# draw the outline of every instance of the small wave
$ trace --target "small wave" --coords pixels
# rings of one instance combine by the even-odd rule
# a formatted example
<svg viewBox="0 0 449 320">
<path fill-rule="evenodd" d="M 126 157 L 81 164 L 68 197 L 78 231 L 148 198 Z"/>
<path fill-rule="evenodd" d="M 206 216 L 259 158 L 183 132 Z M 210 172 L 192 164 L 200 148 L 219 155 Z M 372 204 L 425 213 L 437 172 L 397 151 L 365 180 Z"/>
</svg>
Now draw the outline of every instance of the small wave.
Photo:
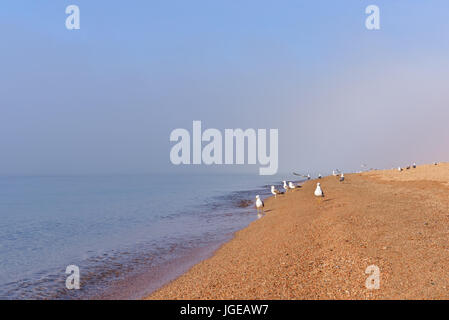
<svg viewBox="0 0 449 320">
<path fill-rule="evenodd" d="M 253 204 L 253 201 L 245 199 L 241 200 L 239 200 L 237 204 L 237 207 L 241 208 L 245 208 Z"/>
</svg>

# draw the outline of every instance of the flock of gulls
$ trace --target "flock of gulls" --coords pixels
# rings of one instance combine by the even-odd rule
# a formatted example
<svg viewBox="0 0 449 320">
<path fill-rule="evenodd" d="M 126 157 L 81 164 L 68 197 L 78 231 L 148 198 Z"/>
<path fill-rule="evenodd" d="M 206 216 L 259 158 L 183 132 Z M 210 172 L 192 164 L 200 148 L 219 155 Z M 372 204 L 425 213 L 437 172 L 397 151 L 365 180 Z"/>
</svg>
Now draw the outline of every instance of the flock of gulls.
<svg viewBox="0 0 449 320">
<path fill-rule="evenodd" d="M 299 188 L 301 186 L 290 181 L 283 180 L 282 183 L 282 187 L 283 191 L 279 190 L 273 184 L 271 187 L 271 192 L 276 199 L 277 196 Z M 319 182 L 318 181 L 314 194 L 318 200 L 324 198 L 324 193 Z M 256 195 L 256 203 L 257 213 L 263 212 L 264 208 L 264 202 L 261 200 L 259 195 Z M 337 177 L 341 183 L 345 180 L 344 174 L 337 169 L 332 171 L 332 175 Z M 311 178 L 310 174 L 304 175 L 293 172 L 294 175 L 302 177 L 309 181 Z M 405 167 L 406 170 L 413 169 L 417 167 L 416 163 L 412 163 L 414 164 Z M 401 171 L 405 170 L 401 167 L 398 167 L 398 171 Z M 319 179 L 323 178 L 320 173 L 317 177 Z M 434 165 L 438 165 L 438 163 L 434 161 Z M 362 167 L 366 167 L 366 165 L 362 163 Z"/>
<path fill-rule="evenodd" d="M 284 180 L 282 183 L 282 190 L 280 190 L 273 185 L 271 185 L 271 192 L 275 198 L 279 195 L 285 194 L 290 191 L 294 191 L 295 189 L 299 189 L 301 186 L 292 182 L 293 181 L 288 181 Z M 264 203 L 261 199 L 259 195 L 256 195 L 256 205 L 257 213 L 263 213 L 264 207 Z M 317 183 L 316 190 L 315 188 L 314 195 L 319 199 L 324 198 L 324 193 L 321 187 L 321 183 Z M 339 181 L 342 182 L 344 181 L 344 174 L 338 170 L 333 170 L 333 175 L 339 178 Z M 311 178 L 310 174 L 305 175 L 299 174 L 294 172 L 293 175 L 300 176 L 308 180 L 312 179 Z M 320 173 L 317 177 L 321 180 L 322 176 Z"/>
<path fill-rule="evenodd" d="M 407 170 L 408 170 L 412 168 L 414 168 L 412 169 L 416 168 L 416 163 L 413 163 L 413 165 L 409 165 L 404 168 Z M 405 169 L 399 166 L 399 167 L 396 169 L 400 172 L 404 170 Z M 432 163 L 436 166 L 437 164 L 438 166 L 438 162 L 437 162 Z"/>
<path fill-rule="evenodd" d="M 416 163 L 412 163 L 414 164 L 410 166 L 410 165 L 405 167 L 406 170 L 409 170 L 411 168 L 416 168 Z M 399 172 L 403 171 L 403 168 L 399 166 L 398 169 Z M 437 163 L 435 162 L 434 164 L 436 165 Z"/>
</svg>

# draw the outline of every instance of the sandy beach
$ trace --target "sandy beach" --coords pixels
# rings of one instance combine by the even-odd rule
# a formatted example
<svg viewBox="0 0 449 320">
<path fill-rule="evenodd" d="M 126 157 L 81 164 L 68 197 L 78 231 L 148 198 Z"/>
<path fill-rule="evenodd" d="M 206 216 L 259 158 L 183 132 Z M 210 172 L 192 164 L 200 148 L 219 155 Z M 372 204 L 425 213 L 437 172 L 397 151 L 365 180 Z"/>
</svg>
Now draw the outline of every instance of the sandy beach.
<svg viewBox="0 0 449 320">
<path fill-rule="evenodd" d="M 333 176 L 308 181 L 299 189 L 278 197 L 265 200 L 265 216 L 237 233 L 231 241 L 225 244 L 210 258 L 196 265 L 185 274 L 155 292 L 145 299 L 438 299 L 449 298 L 449 202 L 449 163 L 441 163 L 437 165 L 424 165 L 406 170 L 383 170 L 345 175 L 345 181 L 341 183 Z M 364 272 L 369 265 L 377 265 L 380 270 L 380 289 L 371 291 L 364 286 L 368 275 Z M 313 194 L 317 181 L 320 181 L 326 196 L 323 201 L 317 201 Z"/>
</svg>

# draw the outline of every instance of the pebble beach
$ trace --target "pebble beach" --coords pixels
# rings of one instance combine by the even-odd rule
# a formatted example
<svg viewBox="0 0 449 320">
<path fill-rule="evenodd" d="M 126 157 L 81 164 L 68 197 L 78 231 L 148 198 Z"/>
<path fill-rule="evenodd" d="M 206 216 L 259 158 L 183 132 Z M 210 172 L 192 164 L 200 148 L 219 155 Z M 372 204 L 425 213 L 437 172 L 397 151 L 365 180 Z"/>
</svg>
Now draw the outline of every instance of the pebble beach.
<svg viewBox="0 0 449 320">
<path fill-rule="evenodd" d="M 186 273 L 154 292 L 144 299 L 449 299 L 449 241 L 449 163 L 423 165 L 401 171 L 396 169 L 371 171 L 360 173 L 346 174 L 343 182 L 333 175 L 305 182 L 302 187 L 277 196 L 265 199 L 265 215 L 235 234 L 234 238 L 220 247 L 213 256 L 197 264 Z M 378 266 L 380 273 L 380 289 L 368 289 L 365 282 L 369 276 L 365 272 L 370 265 Z M 317 199 L 313 194 L 319 180 L 325 194 L 324 199 Z"/>
</svg>

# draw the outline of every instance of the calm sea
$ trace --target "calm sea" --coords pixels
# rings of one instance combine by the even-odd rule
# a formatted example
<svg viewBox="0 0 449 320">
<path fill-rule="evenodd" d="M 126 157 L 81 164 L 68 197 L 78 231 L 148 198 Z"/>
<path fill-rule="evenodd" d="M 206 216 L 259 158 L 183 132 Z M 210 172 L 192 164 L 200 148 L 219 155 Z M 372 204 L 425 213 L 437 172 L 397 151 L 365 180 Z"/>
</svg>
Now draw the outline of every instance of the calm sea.
<svg viewBox="0 0 449 320">
<path fill-rule="evenodd" d="M 208 256 L 222 243 L 231 238 L 234 232 L 246 226 L 257 217 L 254 207 L 254 196 L 259 193 L 264 199 L 268 194 L 267 185 L 280 180 L 276 177 L 263 177 L 256 175 L 116 175 L 112 176 L 50 176 L 0 177 L 0 299 L 37 299 L 140 298 L 186 270 L 199 260 Z M 81 290 L 66 290 L 65 285 L 66 276 L 65 271 L 68 265 L 77 265 L 80 269 Z"/>
</svg>

